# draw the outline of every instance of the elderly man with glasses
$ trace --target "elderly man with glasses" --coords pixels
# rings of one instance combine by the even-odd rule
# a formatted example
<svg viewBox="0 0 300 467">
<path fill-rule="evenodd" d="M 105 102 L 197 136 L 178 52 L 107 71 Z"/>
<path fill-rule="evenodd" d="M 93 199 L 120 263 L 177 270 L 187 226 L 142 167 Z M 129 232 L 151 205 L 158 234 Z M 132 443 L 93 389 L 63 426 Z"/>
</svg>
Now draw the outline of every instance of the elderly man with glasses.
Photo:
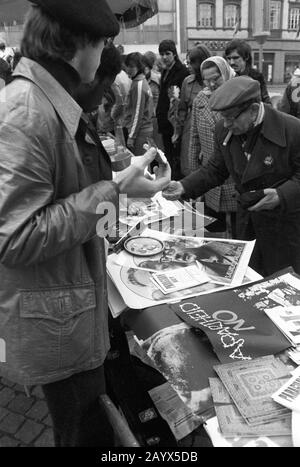
<svg viewBox="0 0 300 467">
<path fill-rule="evenodd" d="M 262 275 L 267 275 L 289 266 L 293 266 L 298 275 L 300 271 L 300 123 L 298 119 L 282 113 L 261 102 L 260 86 L 258 82 L 245 75 L 226 82 L 213 95 L 210 103 L 212 110 L 220 111 L 223 118 L 216 126 L 215 153 L 207 164 L 179 182 L 172 182 L 163 194 L 167 199 L 174 200 L 182 197 L 197 198 L 216 186 L 222 185 L 228 177 L 232 176 L 240 195 L 237 217 L 237 237 L 241 240 L 256 240 L 256 245 L 250 265 Z"/>
</svg>

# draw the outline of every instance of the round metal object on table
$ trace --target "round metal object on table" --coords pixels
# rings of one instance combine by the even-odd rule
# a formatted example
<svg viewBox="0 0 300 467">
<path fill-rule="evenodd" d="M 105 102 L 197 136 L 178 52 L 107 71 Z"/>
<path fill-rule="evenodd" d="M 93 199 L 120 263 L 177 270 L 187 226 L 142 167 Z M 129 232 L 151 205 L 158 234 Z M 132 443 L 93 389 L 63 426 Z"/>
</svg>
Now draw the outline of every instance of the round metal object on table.
<svg viewBox="0 0 300 467">
<path fill-rule="evenodd" d="M 155 238 L 149 237 L 133 237 L 128 239 L 127 239 L 124 245 L 124 249 L 129 253 L 135 256 L 146 257 L 154 256 L 162 252 L 165 247 L 163 242 Z"/>
</svg>

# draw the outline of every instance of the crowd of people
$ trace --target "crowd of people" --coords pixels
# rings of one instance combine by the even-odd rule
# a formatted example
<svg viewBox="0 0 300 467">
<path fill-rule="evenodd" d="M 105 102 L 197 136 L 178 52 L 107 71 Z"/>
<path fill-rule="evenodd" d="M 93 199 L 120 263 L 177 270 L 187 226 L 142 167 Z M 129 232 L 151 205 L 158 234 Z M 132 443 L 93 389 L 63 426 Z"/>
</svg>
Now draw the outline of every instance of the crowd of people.
<svg viewBox="0 0 300 467">
<path fill-rule="evenodd" d="M 118 35 L 120 26 L 107 0 L 30 0 L 30 7 L 26 19 L 21 47 L 10 60 L 5 55 L 5 44 L 0 45 L 0 76 L 5 86 L 5 104 L 0 107 L 0 338 L 6 342 L 6 363 L 0 363 L 0 375 L 22 385 L 41 385 L 52 417 L 56 446 L 113 446 L 114 440 L 110 425 L 98 402 L 98 395 L 105 390 L 104 363 L 109 349 L 108 312 L 104 238 L 96 235 L 97 225 L 109 202 L 118 208 L 119 195 L 147 198 L 162 190 L 167 199 L 202 199 L 209 211 L 222 221 L 232 237 L 245 240 L 257 239 L 251 265 L 264 276 L 291 265 L 300 274 L 300 123 L 297 117 L 300 106 L 285 103 L 295 92 L 297 75 L 288 88 L 282 104 L 283 113 L 273 109 L 263 75 L 253 68 L 251 48 L 245 41 L 234 39 L 226 47 L 223 57 L 215 56 L 201 43 L 188 51 L 186 64 L 180 60 L 175 43 L 167 38 L 158 45 L 157 52 L 123 54 L 124 50 L 115 46 L 111 38 Z M 124 143 L 134 156 L 132 164 L 113 178 L 110 158 L 103 146 L 102 135 L 117 134 L 121 131 Z M 168 162 L 158 157 L 156 146 L 164 150 Z M 150 148 L 145 154 L 144 146 L 148 141 Z M 146 171 L 152 167 L 154 178 Z"/>
</svg>

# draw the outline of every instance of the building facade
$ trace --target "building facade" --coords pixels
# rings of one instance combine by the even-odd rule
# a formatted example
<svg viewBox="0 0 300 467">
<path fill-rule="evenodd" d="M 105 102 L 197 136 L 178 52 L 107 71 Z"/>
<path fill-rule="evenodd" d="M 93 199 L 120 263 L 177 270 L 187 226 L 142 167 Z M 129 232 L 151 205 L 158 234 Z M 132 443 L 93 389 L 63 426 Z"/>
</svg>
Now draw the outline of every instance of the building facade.
<svg viewBox="0 0 300 467">
<path fill-rule="evenodd" d="M 227 42 L 235 37 L 247 40 L 253 49 L 254 65 L 259 66 L 259 45 L 253 37 L 253 12 L 254 0 L 188 0 L 185 2 L 186 8 L 186 48 L 190 48 L 197 42 L 206 44 L 214 54 L 222 55 Z M 270 34 L 263 46 L 263 72 L 268 83 L 273 84 L 280 84 L 288 81 L 295 68 L 300 64 L 300 1 L 290 0 L 271 0 L 264 5 L 264 0 L 258 3 L 261 9 L 259 13 L 263 16 L 268 15 L 265 19 L 270 27 Z"/>
<path fill-rule="evenodd" d="M 265 22 L 270 26 L 270 35 L 263 47 L 263 72 L 268 83 L 279 84 L 288 81 L 293 71 L 300 63 L 300 0 L 226 0 L 158 0 L 159 13 L 155 16 L 136 28 L 126 30 L 122 27 L 119 35 L 115 40 L 115 44 L 123 44 L 126 54 L 135 51 L 145 52 L 151 50 L 157 53 L 159 42 L 164 39 L 173 39 L 177 44 L 179 53 L 184 56 L 187 50 L 194 46 L 198 42 L 206 44 L 214 54 L 222 55 L 227 42 L 235 37 L 248 40 L 253 50 L 254 65 L 259 66 L 259 45 L 253 37 L 253 6 L 256 1 L 255 12 L 260 11 Z M 0 36 L 6 39 L 8 45 L 14 47 L 19 45 L 25 11 L 28 7 L 28 0 L 0 0 Z"/>
</svg>

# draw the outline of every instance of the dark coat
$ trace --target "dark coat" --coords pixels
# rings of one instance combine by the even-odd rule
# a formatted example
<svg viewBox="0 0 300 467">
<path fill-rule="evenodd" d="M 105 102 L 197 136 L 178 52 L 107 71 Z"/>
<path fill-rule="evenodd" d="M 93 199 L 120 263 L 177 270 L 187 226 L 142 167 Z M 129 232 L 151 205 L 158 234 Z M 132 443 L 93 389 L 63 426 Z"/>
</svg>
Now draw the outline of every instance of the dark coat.
<svg viewBox="0 0 300 467">
<path fill-rule="evenodd" d="M 296 117 L 300 120 L 300 101 L 299 97 L 300 89 L 300 76 L 293 76 L 293 77 L 287 86 L 284 93 L 282 98 L 277 107 L 279 111 L 289 114 Z"/>
<path fill-rule="evenodd" d="M 265 79 L 262 73 L 252 68 L 248 69 L 247 68 L 244 74 L 245 74 L 252 78 L 260 83 L 261 92 L 261 96 L 262 102 L 266 103 L 267 104 L 272 104 L 271 99 L 268 92 L 267 87 L 265 80 Z"/>
<path fill-rule="evenodd" d="M 156 112 L 158 124 L 159 132 L 164 134 L 173 135 L 174 129 L 172 125 L 168 119 L 168 113 L 170 104 L 170 100 L 168 95 L 168 91 L 171 86 L 176 86 L 181 89 L 182 84 L 184 80 L 189 74 L 187 68 L 178 60 L 177 60 L 167 76 L 167 70 L 164 70 L 161 77 L 160 91 L 158 103 Z"/>
<path fill-rule="evenodd" d="M 250 212 L 239 207 L 237 232 L 239 239 L 248 240 L 256 238 L 255 260 L 252 264 L 258 271 L 264 274 L 271 274 L 287 266 L 292 266 L 300 274 L 300 124 L 299 120 L 275 110 L 269 106 L 265 104 L 265 116 L 263 124 L 249 163 L 243 154 L 239 137 L 233 136 L 227 146 L 222 145 L 229 131 L 224 128 L 222 121 L 217 124 L 216 131 L 216 148 L 214 156 L 208 164 L 184 179 L 182 183 L 185 189 L 186 196 L 196 198 L 211 189 L 224 183 L 230 174 L 233 178 L 238 192 L 242 193 L 253 190 L 269 188 L 281 181 L 283 181 L 277 189 L 281 202 L 280 206 L 272 211 Z"/>
</svg>

